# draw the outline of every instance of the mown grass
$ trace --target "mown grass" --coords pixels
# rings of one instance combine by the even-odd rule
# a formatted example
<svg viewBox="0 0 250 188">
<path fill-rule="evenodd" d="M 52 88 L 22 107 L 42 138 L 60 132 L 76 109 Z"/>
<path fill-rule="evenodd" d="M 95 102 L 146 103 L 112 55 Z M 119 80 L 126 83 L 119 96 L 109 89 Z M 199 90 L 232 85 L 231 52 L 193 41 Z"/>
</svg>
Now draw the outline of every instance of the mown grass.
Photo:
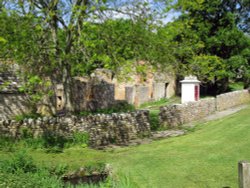
<svg viewBox="0 0 250 188">
<path fill-rule="evenodd" d="M 78 168 L 87 164 L 93 164 L 97 162 L 111 163 L 115 175 L 126 178 L 129 183 L 121 187 L 140 187 L 145 188 L 149 187 L 160 188 L 162 187 L 167 188 L 182 188 L 225 187 L 229 187 L 233 188 L 238 186 L 237 164 L 241 160 L 250 160 L 250 115 L 249 117 L 250 107 L 238 113 L 222 119 L 201 124 L 196 127 L 195 131 L 191 132 L 184 136 L 156 141 L 144 145 L 99 151 L 78 146 L 67 148 L 61 153 L 47 153 L 42 149 L 35 149 L 26 148 L 29 155 L 31 155 L 35 163 L 44 166 L 64 164 L 68 165 L 70 169 Z M 2 150 L 0 153 L 1 160 L 8 159 L 12 152 L 7 152 Z M 24 149 L 18 148 L 18 143 L 15 150 Z"/>
</svg>

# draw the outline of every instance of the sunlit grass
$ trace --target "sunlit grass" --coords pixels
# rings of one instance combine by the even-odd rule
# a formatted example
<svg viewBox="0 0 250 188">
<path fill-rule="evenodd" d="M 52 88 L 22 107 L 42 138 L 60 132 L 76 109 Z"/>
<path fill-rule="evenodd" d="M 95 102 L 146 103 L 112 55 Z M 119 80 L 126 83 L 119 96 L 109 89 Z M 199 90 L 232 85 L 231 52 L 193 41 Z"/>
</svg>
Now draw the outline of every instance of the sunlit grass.
<svg viewBox="0 0 250 188">
<path fill-rule="evenodd" d="M 124 175 L 136 186 L 144 188 L 149 187 L 179 188 L 186 187 L 198 188 L 207 187 L 230 187 L 232 188 L 237 187 L 237 163 L 241 160 L 250 160 L 250 107 L 238 113 L 222 119 L 198 125 L 193 132 L 189 132 L 187 135 L 174 138 L 159 140 L 148 144 L 101 151 L 76 146 L 65 149 L 62 153 L 47 153 L 43 150 L 26 148 L 28 153 L 32 156 L 37 164 L 42 165 L 46 165 L 67 164 L 71 170 L 88 164 L 92 164 L 99 162 L 110 163 L 113 168 L 114 174 Z M 1 160 L 8 158 L 11 153 L 0 151 Z M 24 149 L 17 146 L 17 149 Z"/>
</svg>

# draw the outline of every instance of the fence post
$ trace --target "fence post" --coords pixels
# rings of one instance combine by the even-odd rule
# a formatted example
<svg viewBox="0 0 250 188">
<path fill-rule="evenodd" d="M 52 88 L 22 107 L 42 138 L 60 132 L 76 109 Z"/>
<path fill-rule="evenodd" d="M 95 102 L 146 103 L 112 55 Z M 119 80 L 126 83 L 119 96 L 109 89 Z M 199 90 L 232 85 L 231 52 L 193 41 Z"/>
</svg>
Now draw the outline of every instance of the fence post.
<svg viewBox="0 0 250 188">
<path fill-rule="evenodd" d="M 246 161 L 239 161 L 238 166 L 238 172 L 239 184 L 239 188 L 250 188 L 250 163 Z"/>
</svg>

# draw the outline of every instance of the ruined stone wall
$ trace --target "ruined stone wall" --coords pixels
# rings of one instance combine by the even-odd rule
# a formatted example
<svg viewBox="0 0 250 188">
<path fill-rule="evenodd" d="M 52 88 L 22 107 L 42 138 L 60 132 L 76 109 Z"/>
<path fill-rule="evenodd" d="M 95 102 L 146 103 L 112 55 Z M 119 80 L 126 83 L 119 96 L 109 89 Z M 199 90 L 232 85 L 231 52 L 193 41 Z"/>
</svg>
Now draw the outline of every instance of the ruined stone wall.
<svg viewBox="0 0 250 188">
<path fill-rule="evenodd" d="M 35 137 L 41 136 L 44 133 L 50 131 L 57 134 L 67 136 L 71 136 L 75 132 L 85 132 L 89 133 L 90 137 L 90 146 L 97 147 L 106 146 L 110 144 L 123 145 L 127 144 L 132 140 L 142 136 L 150 136 L 149 111 L 135 111 L 137 112 L 115 114 L 116 113 L 108 115 L 102 114 L 92 115 L 84 117 L 46 117 L 35 119 L 25 119 L 24 121 L 18 122 L 12 120 L 8 120 L 0 119 L 0 134 L 6 136 L 19 137 L 23 129 L 29 129 Z"/>
<path fill-rule="evenodd" d="M 209 98 L 207 99 L 203 99 L 199 101 L 195 102 L 191 102 L 182 104 L 175 104 L 164 107 L 161 107 L 160 112 L 160 124 L 165 127 L 169 127 L 172 128 L 177 127 L 183 124 L 191 122 L 197 120 L 201 119 L 215 112 L 216 111 L 216 107 L 215 98 Z"/>
<path fill-rule="evenodd" d="M 149 101 L 150 99 L 149 95 L 150 89 L 148 86 L 143 86 L 139 85 L 135 87 L 136 91 L 134 105 L 137 107 L 144 103 Z"/>
<path fill-rule="evenodd" d="M 250 91 L 248 90 L 239 90 L 241 91 L 236 91 L 223 94 L 219 95 L 216 97 L 217 109 L 219 111 L 221 111 L 235 106 L 243 104 L 248 103 L 250 102 Z"/>
<path fill-rule="evenodd" d="M 114 84 L 108 83 L 107 82 L 98 80 L 91 79 L 89 80 L 75 80 L 73 86 L 73 100 L 75 109 L 77 112 L 86 111 L 94 111 L 98 109 L 104 109 L 112 107 L 115 103 L 114 94 L 115 91 Z"/>
<path fill-rule="evenodd" d="M 150 92 L 150 88 L 148 86 L 138 85 L 136 86 L 126 87 L 125 91 L 125 99 L 129 104 L 133 104 L 134 106 L 138 107 L 142 104 L 146 102 L 150 101 L 149 92 Z"/>
<path fill-rule="evenodd" d="M 12 118 L 16 116 L 24 113 L 28 113 L 30 109 L 29 108 L 27 101 L 28 101 L 26 96 L 22 94 L 14 93 L 12 94 L 0 93 L 0 118 L 4 118 L 4 117 L 8 118 Z"/>
</svg>

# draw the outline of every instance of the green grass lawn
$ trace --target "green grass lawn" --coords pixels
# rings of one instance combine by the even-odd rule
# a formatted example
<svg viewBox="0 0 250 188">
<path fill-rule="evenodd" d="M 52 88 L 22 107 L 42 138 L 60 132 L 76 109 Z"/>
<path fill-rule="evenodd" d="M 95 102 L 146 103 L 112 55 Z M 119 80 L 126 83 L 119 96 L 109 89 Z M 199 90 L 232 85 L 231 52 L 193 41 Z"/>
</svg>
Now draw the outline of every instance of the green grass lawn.
<svg viewBox="0 0 250 188">
<path fill-rule="evenodd" d="M 238 183 L 237 176 L 237 163 L 241 160 L 250 160 L 250 107 L 238 113 L 219 120 L 213 121 L 203 124 L 197 126 L 194 132 L 190 132 L 186 135 L 174 138 L 160 140 L 144 145 L 101 151 L 78 147 L 72 147 L 64 150 L 64 152 L 59 154 L 47 153 L 42 150 L 36 150 L 28 149 L 27 151 L 34 159 L 37 163 L 45 165 L 67 164 L 72 168 L 77 168 L 89 164 L 99 162 L 104 162 L 109 163 L 113 166 L 114 174 L 118 174 L 127 177 L 131 183 L 132 187 L 153 188 L 201 188 L 206 187 L 217 188 L 227 187 L 236 188 Z M 1 150 L 0 155 L 1 159 L 8 158 L 12 154 Z"/>
</svg>

